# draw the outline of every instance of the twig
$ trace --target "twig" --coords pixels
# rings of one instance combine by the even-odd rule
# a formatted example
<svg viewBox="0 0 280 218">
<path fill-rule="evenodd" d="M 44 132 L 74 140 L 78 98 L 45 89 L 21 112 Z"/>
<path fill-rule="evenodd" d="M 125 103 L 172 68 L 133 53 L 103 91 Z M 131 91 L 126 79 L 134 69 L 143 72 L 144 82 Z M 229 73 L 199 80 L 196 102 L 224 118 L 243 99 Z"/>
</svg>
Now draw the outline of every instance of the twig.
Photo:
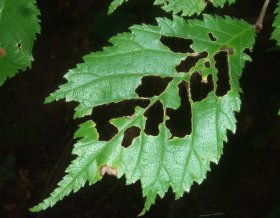
<svg viewBox="0 0 280 218">
<path fill-rule="evenodd" d="M 270 2 L 270 0 L 265 0 L 265 2 L 262 9 L 257 21 L 255 24 L 257 34 L 258 33 L 259 33 L 263 26 L 263 22 L 265 14 L 266 14 L 267 8 Z"/>
</svg>

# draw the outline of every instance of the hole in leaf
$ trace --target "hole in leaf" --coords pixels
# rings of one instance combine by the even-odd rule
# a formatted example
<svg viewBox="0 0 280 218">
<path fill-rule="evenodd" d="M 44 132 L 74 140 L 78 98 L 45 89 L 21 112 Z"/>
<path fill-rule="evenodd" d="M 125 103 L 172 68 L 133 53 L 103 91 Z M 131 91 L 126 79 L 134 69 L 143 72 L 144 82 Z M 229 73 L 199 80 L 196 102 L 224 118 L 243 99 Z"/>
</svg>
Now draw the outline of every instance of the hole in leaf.
<svg viewBox="0 0 280 218">
<path fill-rule="evenodd" d="M 209 34 L 208 32 L 209 39 L 212 41 L 217 41 L 217 38 L 213 35 L 214 34 L 210 32 Z"/>
<path fill-rule="evenodd" d="M 22 43 L 20 42 L 16 44 L 17 47 L 19 51 L 22 51 Z"/>
<path fill-rule="evenodd" d="M 166 126 L 170 129 L 170 133 L 171 131 L 173 138 L 174 136 L 179 137 L 183 137 L 187 135 L 191 134 L 192 129 L 191 116 L 192 116 L 191 111 L 191 106 L 189 101 L 188 90 L 187 92 L 188 86 L 187 84 L 188 83 L 184 82 L 179 85 L 179 94 L 181 98 L 181 106 L 176 110 L 168 108 L 167 110 L 167 114 L 170 119 L 166 121 Z"/>
<path fill-rule="evenodd" d="M 176 67 L 176 71 L 179 72 L 183 72 L 188 73 L 192 67 L 194 67 L 200 59 L 206 58 L 208 55 L 209 54 L 205 51 L 200 53 L 196 56 L 188 56 L 185 60 L 181 61 L 181 63 Z"/>
<path fill-rule="evenodd" d="M 230 89 L 230 85 L 228 68 L 227 53 L 226 51 L 221 51 L 214 56 L 216 63 L 215 65 L 218 71 L 217 78 L 218 76 L 217 84 L 216 95 L 219 96 L 224 96 Z"/>
<path fill-rule="evenodd" d="M 166 46 L 172 51 L 176 53 L 192 53 L 194 52 L 190 47 L 193 42 L 193 41 L 189 39 L 185 39 L 176 37 L 173 37 L 161 36 L 160 40 L 162 44 Z"/>
<path fill-rule="evenodd" d="M 126 148 L 130 145 L 132 144 L 134 138 L 135 138 L 140 135 L 140 128 L 134 126 L 129 128 L 124 132 L 124 137 L 121 145 Z"/>
<path fill-rule="evenodd" d="M 107 141 L 111 139 L 116 133 L 117 135 L 118 130 L 115 126 L 109 123 L 109 120 L 113 118 L 132 115 L 136 106 L 145 107 L 148 105 L 149 101 L 145 100 L 127 100 L 117 103 L 110 103 L 112 104 L 98 106 L 93 109 L 92 118 L 96 125 L 99 135 L 99 140 L 103 141 Z"/>
<path fill-rule="evenodd" d="M 234 49 L 225 45 L 221 48 L 222 53 L 223 52 L 225 52 L 229 55 L 232 55 L 234 53 Z"/>
<path fill-rule="evenodd" d="M 159 124 L 163 122 L 163 109 L 162 105 L 160 101 L 157 101 L 151 108 L 146 111 L 144 115 L 147 117 L 146 125 L 144 130 L 146 134 L 155 136 L 159 134 L 159 127 L 158 129 Z"/>
<path fill-rule="evenodd" d="M 207 61 L 203 64 L 205 64 L 205 67 L 210 68 L 210 63 L 211 62 Z"/>
<path fill-rule="evenodd" d="M 214 87 L 212 75 L 210 73 L 207 77 L 207 79 L 206 81 L 202 81 L 202 77 L 198 72 L 194 72 L 196 73 L 193 73 L 190 80 L 191 94 L 192 99 L 194 102 L 199 101 L 200 101 L 206 98 L 209 93 L 209 92 L 213 91 Z"/>
<path fill-rule="evenodd" d="M 147 76 L 142 78 L 141 85 L 136 88 L 138 89 L 135 90 L 139 97 L 151 97 L 160 95 L 166 88 L 168 84 L 172 79 L 173 78 L 163 78 L 155 76 Z"/>
<path fill-rule="evenodd" d="M 243 52 L 249 56 L 253 55 L 252 54 L 252 50 L 248 48 L 246 48 L 246 50 L 245 48 Z"/>
</svg>

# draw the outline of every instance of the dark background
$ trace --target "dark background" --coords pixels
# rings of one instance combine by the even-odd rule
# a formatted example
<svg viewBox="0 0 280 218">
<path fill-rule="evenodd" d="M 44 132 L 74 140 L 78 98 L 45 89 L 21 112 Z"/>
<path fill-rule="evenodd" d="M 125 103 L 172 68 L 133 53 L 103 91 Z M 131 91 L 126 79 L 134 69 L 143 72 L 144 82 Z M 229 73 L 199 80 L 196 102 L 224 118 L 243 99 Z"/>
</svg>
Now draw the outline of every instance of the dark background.
<svg viewBox="0 0 280 218">
<path fill-rule="evenodd" d="M 76 194 L 72 194 L 52 208 L 42 212 L 33 214 L 27 209 L 35 205 L 50 193 L 64 174 L 65 169 L 72 159 L 71 152 L 74 143 L 73 134 L 81 120 L 72 120 L 75 103 L 66 103 L 62 101 L 44 105 L 44 98 L 64 82 L 63 75 L 71 68 L 82 61 L 82 56 L 92 51 L 100 50 L 106 43 L 109 37 L 118 32 L 127 31 L 127 27 L 136 23 L 155 23 L 154 17 L 164 15 L 160 8 L 152 6 L 152 0 L 135 0 L 120 9 L 111 17 L 105 15 L 110 1 L 50 0 L 46 1 L 38 0 L 38 6 L 41 11 L 41 24 L 42 30 L 34 46 L 34 62 L 31 70 L 24 72 L 9 80 L 0 89 L 0 218 L 20 218 L 93 217 L 97 218 L 136 217 L 143 207 L 144 201 L 141 196 L 140 184 L 125 186 L 124 178 L 119 180 L 105 175 L 102 181 L 90 187 L 86 186 Z M 224 153 L 218 166 L 213 164 L 206 180 L 200 185 L 195 184 L 181 199 L 175 201 L 172 192 L 168 192 L 164 199 L 158 199 L 156 203 L 144 217 L 167 218 L 189 218 L 210 217 L 255 218 L 259 217 L 270 218 L 280 217 L 280 157 L 280 124 L 277 115 L 280 99 L 279 85 L 280 79 L 280 49 L 275 49 L 275 42 L 269 41 L 275 1 L 271 1 L 264 24 L 264 29 L 258 34 L 257 41 L 252 55 L 253 63 L 247 63 L 241 81 L 243 91 L 241 112 L 237 116 L 238 121 L 236 134 L 229 133 L 229 139 L 224 148 Z M 256 21 L 264 1 L 245 0 L 222 10 L 208 7 L 208 12 L 231 15 L 244 19 L 252 24 Z M 117 108 L 104 110 L 99 116 L 104 118 L 99 120 L 102 131 L 110 136 L 110 128 L 106 130 L 106 120 L 111 113 L 118 114 Z M 118 110 L 124 110 L 124 105 Z"/>
</svg>

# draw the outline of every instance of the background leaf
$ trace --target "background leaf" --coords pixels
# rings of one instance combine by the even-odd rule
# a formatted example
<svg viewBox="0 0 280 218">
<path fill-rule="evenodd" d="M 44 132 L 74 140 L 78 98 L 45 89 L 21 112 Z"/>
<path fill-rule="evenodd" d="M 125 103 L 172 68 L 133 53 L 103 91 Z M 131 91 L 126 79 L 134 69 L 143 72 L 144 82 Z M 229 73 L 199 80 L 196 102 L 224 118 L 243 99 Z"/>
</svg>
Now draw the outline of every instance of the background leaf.
<svg viewBox="0 0 280 218">
<path fill-rule="evenodd" d="M 32 49 L 36 34 L 40 32 L 40 29 L 38 16 L 40 13 L 35 4 L 37 2 L 34 0 L 0 0 L 0 87 L 6 79 L 14 76 L 19 70 L 23 71 L 30 67 L 33 60 L 32 53 Z"/>
<path fill-rule="evenodd" d="M 113 1 L 110 5 L 109 7 L 108 14 L 110 14 L 114 12 L 117 8 L 125 2 L 129 1 L 127 0 L 113 0 Z"/>
<path fill-rule="evenodd" d="M 210 1 L 198 0 L 155 0 L 155 5 L 160 5 L 164 10 L 168 12 L 172 12 L 174 14 L 182 13 L 183 16 L 190 16 L 194 14 L 200 14 L 205 8 Z M 125 2 L 129 1 L 127 0 L 113 0 L 109 8 L 109 13 L 111 13 L 117 8 Z M 237 0 L 214 0 L 210 2 L 216 7 L 222 7 L 227 3 L 231 4 L 235 2 Z"/>
<path fill-rule="evenodd" d="M 272 39 L 276 40 L 278 46 L 280 46 L 280 1 L 278 0 L 277 7 L 275 10 L 275 18 L 273 23 L 273 27 L 275 28 L 272 34 Z"/>
<path fill-rule="evenodd" d="M 83 123 L 74 136 L 79 139 L 72 151 L 77 157 L 66 170 L 67 174 L 58 185 L 50 197 L 30 210 L 39 211 L 51 206 L 71 192 L 75 192 L 85 185 L 87 181 L 92 184 L 99 180 L 106 173 L 120 177 L 125 176 L 128 185 L 140 180 L 146 202 L 141 215 L 145 213 L 155 201 L 157 196 L 163 197 L 170 186 L 178 199 L 184 192 L 189 191 L 194 182 L 201 183 L 210 169 L 210 162 L 218 163 L 222 152 L 223 142 L 227 140 L 227 130 L 234 132 L 236 127 L 234 113 L 240 109 L 239 86 L 239 80 L 246 61 L 251 59 L 244 53 L 244 49 L 251 49 L 254 43 L 255 35 L 254 27 L 241 20 L 205 15 L 203 20 L 187 20 L 175 16 L 173 20 L 158 18 L 158 26 L 144 25 L 131 27 L 131 33 L 119 34 L 111 39 L 112 46 L 104 48 L 103 52 L 98 52 L 85 56 L 83 64 L 78 65 L 76 69 L 70 70 L 65 77 L 68 81 L 48 98 L 47 102 L 64 98 L 68 101 L 76 101 L 80 104 L 76 109 L 76 117 L 82 117 L 91 113 L 94 106 L 132 99 L 142 99 L 149 100 L 148 106 L 136 107 L 133 116 L 116 118 L 110 121 L 119 131 L 108 141 L 100 141 L 94 122 L 90 120 Z M 182 84 L 184 88 L 190 108 L 191 132 L 180 139 L 172 134 L 166 124 L 170 118 L 167 113 L 168 109 L 177 109 L 180 105 L 179 88 Z M 161 93 L 152 97 L 139 97 L 135 91 L 145 76 L 167 77 L 172 79 Z M 145 113 L 156 103 L 160 104 L 163 110 L 163 119 L 159 126 L 159 133 L 155 135 L 149 135 L 145 132 L 146 120 Z M 164 44 L 163 36 L 191 40 L 190 50 L 186 52 L 176 52 Z M 220 72 L 219 61 L 215 58 L 221 53 L 226 56 L 226 68 L 229 87 L 224 93 L 220 93 Z M 125 131 L 133 127 L 139 129 L 139 134 L 128 147 L 122 146 Z M 202 98 L 196 99 L 195 86 L 202 86 L 208 83 L 212 88 Z M 186 62 L 191 58 L 197 58 L 197 62 L 186 72 L 177 67 Z M 200 79 L 198 83 L 193 84 L 193 79 L 196 75 Z"/>
</svg>

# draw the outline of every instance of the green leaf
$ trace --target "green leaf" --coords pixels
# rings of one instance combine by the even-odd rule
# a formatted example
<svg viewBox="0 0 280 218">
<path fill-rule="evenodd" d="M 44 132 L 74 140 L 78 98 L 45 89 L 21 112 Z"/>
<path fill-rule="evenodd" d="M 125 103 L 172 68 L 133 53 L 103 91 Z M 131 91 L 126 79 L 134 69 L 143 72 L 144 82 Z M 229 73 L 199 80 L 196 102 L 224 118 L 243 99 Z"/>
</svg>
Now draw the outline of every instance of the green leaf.
<svg viewBox="0 0 280 218">
<path fill-rule="evenodd" d="M 104 48 L 104 51 L 91 54 L 84 57 L 84 61 L 88 64 L 79 64 L 76 69 L 70 70 L 65 77 L 69 82 L 61 86 L 60 89 L 53 93 L 45 100 L 48 102 L 64 98 L 68 101 L 78 101 L 80 103 L 76 109 L 75 117 L 82 117 L 91 113 L 93 107 L 111 102 L 117 102 L 138 97 L 135 90 L 141 82 L 141 78 L 146 75 L 156 75 L 164 77 L 171 76 L 177 76 L 175 68 L 186 56 L 185 54 L 177 54 L 173 53 L 159 41 L 160 36 L 159 27 L 143 25 L 144 26 L 135 26 L 131 27 L 132 33 L 124 33 L 110 39 L 110 41 L 114 46 Z M 124 90 L 123 84 L 127 84 Z"/>
<path fill-rule="evenodd" d="M 164 10 L 168 12 L 172 12 L 174 14 L 182 13 L 182 16 L 190 16 L 194 14 L 199 14 L 204 10 L 207 5 L 208 2 L 210 2 L 216 7 L 222 7 L 227 3 L 231 4 L 235 2 L 237 0 L 215 0 L 211 1 L 199 0 L 155 0 L 154 4 L 156 5 L 160 5 Z M 109 13 L 111 13 L 123 3 L 129 1 L 127 0 L 113 0 L 109 8 Z"/>
<path fill-rule="evenodd" d="M 32 53 L 32 49 L 36 34 L 40 32 L 40 29 L 38 16 L 40 13 L 35 4 L 37 2 L 34 0 L 0 0 L 0 87 L 6 79 L 14 76 L 19 70 L 23 71 L 30 67 L 33 60 Z"/>
<path fill-rule="evenodd" d="M 157 5 L 161 5 L 164 10 L 168 12 L 171 12 L 175 14 L 182 12 L 182 16 L 190 16 L 196 13 L 199 14 L 204 10 L 207 4 L 204 0 L 161 0 L 155 0 L 155 4 Z"/>
<path fill-rule="evenodd" d="M 276 40 L 277 41 L 277 45 L 280 46 L 280 1 L 278 0 L 277 7 L 275 10 L 275 18 L 273 23 L 273 27 L 275 28 L 272 34 L 272 39 Z"/>
<path fill-rule="evenodd" d="M 161 5 L 164 10 L 168 12 L 172 12 L 174 14 L 182 13 L 182 16 L 190 16 L 194 14 L 199 14 L 204 10 L 207 5 L 207 1 L 201 0 L 155 0 L 155 4 L 157 5 Z M 222 7 L 227 3 L 231 4 L 235 2 L 235 0 L 214 0 L 212 1 L 208 1 L 210 2 L 216 7 Z"/>
<path fill-rule="evenodd" d="M 129 0 L 113 0 L 113 1 L 110 5 L 109 7 L 108 14 L 110 14 L 114 12 L 119 6 L 128 1 Z"/>
<path fill-rule="evenodd" d="M 226 17 L 217 17 L 205 15 L 202 20 L 187 20 L 175 16 L 173 20 L 157 18 L 158 26 L 143 25 L 130 27 L 131 33 L 119 34 L 111 39 L 112 46 L 104 48 L 102 52 L 91 53 L 84 58 L 85 63 L 78 65 L 76 69 L 70 70 L 64 77 L 69 81 L 47 99 L 47 102 L 64 98 L 68 101 L 77 101 L 76 116 L 80 117 L 91 113 L 93 107 L 104 104 L 121 101 L 125 99 L 143 99 L 137 95 L 135 91 L 144 76 L 151 76 L 168 77 L 172 79 L 162 93 L 149 99 L 149 105 L 143 108 L 136 106 L 134 114 L 130 117 L 115 118 L 110 121 L 119 131 L 110 141 L 100 141 L 94 122 L 90 120 L 82 123 L 74 138 L 79 138 L 72 152 L 77 157 L 66 170 L 67 174 L 48 198 L 38 205 L 32 208 L 31 211 L 39 211 L 52 206 L 71 192 L 75 192 L 85 185 L 87 181 L 92 184 L 100 180 L 105 173 L 120 177 L 125 176 L 127 185 L 140 180 L 146 201 L 142 214 L 146 212 L 155 201 L 157 196 L 163 197 L 170 186 L 178 199 L 189 190 L 194 182 L 201 183 L 205 178 L 211 162 L 218 163 L 222 152 L 223 143 L 227 140 L 227 129 L 235 133 L 236 123 L 234 113 L 240 109 L 239 86 L 239 80 L 246 61 L 251 59 L 244 53 L 245 49 L 252 48 L 255 38 L 255 28 L 244 21 Z M 183 84 L 187 90 L 187 94 L 191 109 L 191 133 L 181 138 L 173 136 L 165 123 L 169 118 L 166 113 L 167 108 L 177 109 L 180 105 L 180 99 L 178 91 L 178 84 Z M 145 112 L 157 102 L 161 103 L 163 110 L 163 121 L 159 126 L 159 134 L 155 136 L 147 135 L 144 131 L 146 124 Z M 230 89 L 222 95 L 216 95 L 219 80 L 216 56 L 222 52 L 226 52 Z M 191 48 L 194 52 L 180 53 L 173 52 L 160 41 L 162 36 L 182 38 L 192 40 Z M 207 78 L 212 78 L 214 88 L 202 99 L 196 101 L 192 95 L 192 76 L 199 74 L 202 78 L 200 85 L 212 82 Z M 182 60 L 186 60 L 190 57 L 197 57 L 203 52 L 207 52 L 207 56 L 201 57 L 188 73 L 174 70 Z M 125 131 L 132 127 L 139 128 L 139 134 L 128 147 L 121 146 Z"/>
<path fill-rule="evenodd" d="M 231 4 L 235 3 L 236 0 L 215 0 L 211 1 L 214 6 L 217 7 L 224 7 L 224 6 L 226 3 Z"/>
</svg>

